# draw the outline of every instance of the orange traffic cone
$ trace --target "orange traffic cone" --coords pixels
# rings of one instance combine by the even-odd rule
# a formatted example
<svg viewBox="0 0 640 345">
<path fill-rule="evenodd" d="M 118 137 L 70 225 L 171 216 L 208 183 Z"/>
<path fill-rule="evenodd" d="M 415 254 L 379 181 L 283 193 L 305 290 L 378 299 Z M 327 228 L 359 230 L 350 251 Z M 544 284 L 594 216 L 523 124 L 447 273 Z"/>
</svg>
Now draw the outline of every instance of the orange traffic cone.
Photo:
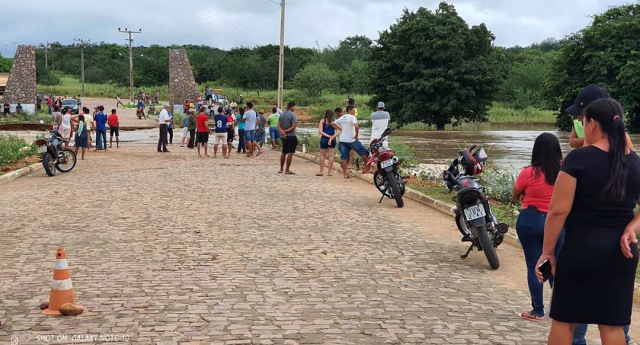
<svg viewBox="0 0 640 345">
<path fill-rule="evenodd" d="M 61 306 L 66 303 L 70 303 L 75 304 L 76 302 L 69 270 L 66 257 L 66 252 L 61 246 L 57 251 L 56 260 L 54 268 L 53 281 L 51 287 L 50 299 L 48 308 L 42 312 L 46 315 L 61 315 L 60 310 L 59 312 Z"/>
</svg>

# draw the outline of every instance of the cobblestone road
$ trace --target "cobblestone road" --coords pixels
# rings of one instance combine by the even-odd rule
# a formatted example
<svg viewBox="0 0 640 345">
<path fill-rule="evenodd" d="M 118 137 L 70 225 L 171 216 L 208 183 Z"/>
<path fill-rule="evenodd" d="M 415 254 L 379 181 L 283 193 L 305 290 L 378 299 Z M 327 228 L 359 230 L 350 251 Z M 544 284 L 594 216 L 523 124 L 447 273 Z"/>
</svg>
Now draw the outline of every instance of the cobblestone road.
<svg viewBox="0 0 640 345">
<path fill-rule="evenodd" d="M 520 320 L 516 314 L 528 308 L 528 295 L 509 280 L 525 281 L 524 273 L 508 277 L 509 267 L 491 273 L 480 252 L 463 262 L 458 255 L 464 252 L 451 219 L 410 201 L 404 209 L 397 209 L 390 200 L 379 204 L 376 189 L 358 180 L 335 177 L 314 177 L 316 165 L 296 159 L 293 166 L 296 176 L 277 175 L 277 156 L 270 152 L 254 160 L 236 156 L 229 160 L 196 158 L 194 152 L 174 147 L 171 154 L 157 154 L 152 147 L 123 148 L 89 155 L 72 173 L 48 179 L 42 171 L 0 187 L 0 244 L 0 344 L 8 343 L 13 335 L 20 344 L 59 344 L 57 335 L 65 335 L 71 344 L 73 335 L 127 335 L 132 344 L 370 344 L 393 343 L 463 344 L 539 344 L 545 340 L 549 322 L 538 324 Z M 77 300 L 87 310 L 81 316 L 62 318 L 42 316 L 37 306 L 48 298 L 56 247 L 66 248 Z"/>
</svg>

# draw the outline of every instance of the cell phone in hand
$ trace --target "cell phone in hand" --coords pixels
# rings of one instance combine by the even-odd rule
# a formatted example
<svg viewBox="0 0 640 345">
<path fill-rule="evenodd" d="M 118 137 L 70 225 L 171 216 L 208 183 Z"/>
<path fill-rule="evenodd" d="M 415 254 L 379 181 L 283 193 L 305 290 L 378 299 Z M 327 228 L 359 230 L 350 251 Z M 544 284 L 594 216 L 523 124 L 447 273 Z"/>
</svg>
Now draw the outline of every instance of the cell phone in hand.
<svg viewBox="0 0 640 345">
<path fill-rule="evenodd" d="M 542 264 L 538 266 L 538 270 L 542 273 L 543 277 L 543 282 L 545 282 L 549 280 L 552 276 L 551 265 L 549 260 L 545 260 Z"/>
</svg>

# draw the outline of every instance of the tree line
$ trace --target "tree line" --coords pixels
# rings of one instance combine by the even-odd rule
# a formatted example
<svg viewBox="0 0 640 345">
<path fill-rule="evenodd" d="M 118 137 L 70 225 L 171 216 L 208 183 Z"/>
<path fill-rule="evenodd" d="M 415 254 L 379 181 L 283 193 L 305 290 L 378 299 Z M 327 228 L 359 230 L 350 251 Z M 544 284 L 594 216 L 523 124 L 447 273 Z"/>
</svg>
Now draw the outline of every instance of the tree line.
<svg viewBox="0 0 640 345">
<path fill-rule="evenodd" d="M 637 72 L 640 66 L 640 16 L 635 16 L 640 10 L 640 4 L 617 6 L 593 17 L 593 23 L 579 32 L 560 40 L 551 38 L 527 47 L 498 47 L 493 44 L 495 36 L 484 24 L 469 26 L 452 5 L 442 1 L 434 11 L 422 7 L 414 11 L 406 9 L 396 23 L 382 33 L 376 42 L 364 36 L 347 37 L 336 46 L 320 49 L 285 47 L 285 87 L 298 89 L 311 99 L 321 97 L 324 91 L 346 94 L 370 94 L 372 105 L 383 99 L 399 124 L 419 121 L 442 128 L 447 124 L 486 120 L 491 102 L 498 102 L 515 109 L 534 108 L 558 111 L 558 127 L 565 129 L 570 127 L 570 118 L 563 112 L 581 88 L 591 83 L 597 83 L 608 89 L 613 96 L 624 103 L 632 130 L 640 130 L 640 93 Z M 275 45 L 235 48 L 228 50 L 196 45 L 170 46 L 153 45 L 149 47 L 134 47 L 134 83 L 139 86 L 166 85 L 169 78 L 169 48 L 186 49 L 198 83 L 211 83 L 252 90 L 272 90 L 277 88 L 279 47 Z M 129 83 L 128 48 L 117 44 L 100 43 L 85 45 L 85 80 L 91 83 L 108 83 L 123 87 Z M 38 80 L 39 84 L 55 84 L 60 82 L 54 70 L 67 75 L 80 76 L 80 50 L 77 46 L 54 43 L 48 51 L 49 70 L 45 69 L 45 52 L 42 46 L 36 53 Z"/>
</svg>

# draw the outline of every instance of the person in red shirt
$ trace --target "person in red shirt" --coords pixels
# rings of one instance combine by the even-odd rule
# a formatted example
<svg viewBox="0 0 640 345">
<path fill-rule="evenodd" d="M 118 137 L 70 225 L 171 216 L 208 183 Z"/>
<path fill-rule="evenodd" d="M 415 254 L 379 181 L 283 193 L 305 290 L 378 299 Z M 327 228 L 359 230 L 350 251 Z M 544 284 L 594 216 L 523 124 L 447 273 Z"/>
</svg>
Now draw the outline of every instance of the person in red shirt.
<svg viewBox="0 0 640 345">
<path fill-rule="evenodd" d="M 559 173 L 563 158 L 561 148 L 557 137 L 550 133 L 542 133 L 535 141 L 530 166 L 521 171 L 516 180 L 512 193 L 513 199 L 522 201 L 522 209 L 516 223 L 516 230 L 524 252 L 527 269 L 527 279 L 532 301 L 532 310 L 520 314 L 523 319 L 534 321 L 540 321 L 545 318 L 543 292 L 543 284 L 538 282 L 536 275 L 536 264 L 542 254 L 544 237 L 544 227 L 556 179 Z M 563 241 L 563 233 L 557 243 L 555 255 L 557 256 Z M 553 286 L 553 278 L 549 282 Z"/>
<path fill-rule="evenodd" d="M 110 128 L 110 141 L 109 148 L 112 148 L 112 144 L 114 135 L 115 133 L 116 138 L 117 148 L 119 148 L 119 119 L 117 114 L 116 113 L 116 109 L 112 109 L 111 113 L 108 117 L 108 118 L 107 122 Z"/>
<path fill-rule="evenodd" d="M 208 122 L 209 118 L 206 114 L 206 107 L 200 107 L 200 113 L 196 116 L 197 129 L 197 133 L 196 137 L 198 156 L 202 157 L 200 149 L 202 143 L 204 147 L 204 152 L 206 157 L 209 157 L 208 152 L 208 143 L 209 131 Z"/>
</svg>

